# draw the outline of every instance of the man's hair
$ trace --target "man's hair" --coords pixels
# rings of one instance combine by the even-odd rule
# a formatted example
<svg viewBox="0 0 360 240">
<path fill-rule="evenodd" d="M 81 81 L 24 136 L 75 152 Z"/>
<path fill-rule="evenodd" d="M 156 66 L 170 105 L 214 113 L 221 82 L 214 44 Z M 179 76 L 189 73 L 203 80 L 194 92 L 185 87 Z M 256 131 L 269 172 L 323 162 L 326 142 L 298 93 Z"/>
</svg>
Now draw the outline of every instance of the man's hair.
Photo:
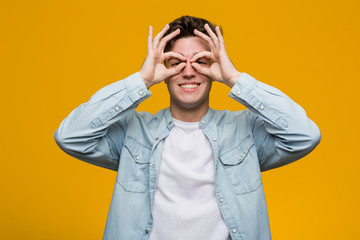
<svg viewBox="0 0 360 240">
<path fill-rule="evenodd" d="M 204 19 L 186 15 L 176 19 L 170 23 L 169 24 L 170 27 L 163 37 L 164 37 L 180 28 L 180 33 L 175 37 L 169 41 L 165 47 L 164 52 L 167 52 L 171 50 L 176 40 L 180 39 L 181 38 L 192 37 L 197 36 L 194 34 L 194 30 L 196 29 L 201 32 L 209 36 L 209 35 L 203 26 L 207 23 L 213 32 L 216 34 L 215 29 L 216 24 L 213 24 L 207 20 Z M 220 28 L 220 29 L 222 33 L 222 29 Z"/>
</svg>

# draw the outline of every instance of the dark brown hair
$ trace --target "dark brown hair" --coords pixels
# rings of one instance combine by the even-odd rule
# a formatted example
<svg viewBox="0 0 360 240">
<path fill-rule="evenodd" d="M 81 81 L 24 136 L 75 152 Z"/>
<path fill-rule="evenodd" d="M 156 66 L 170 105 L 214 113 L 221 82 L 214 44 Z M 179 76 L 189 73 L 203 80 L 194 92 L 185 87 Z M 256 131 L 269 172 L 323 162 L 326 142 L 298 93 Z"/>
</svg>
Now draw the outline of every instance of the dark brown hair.
<svg viewBox="0 0 360 240">
<path fill-rule="evenodd" d="M 169 24 L 170 27 L 163 37 L 164 37 L 173 32 L 179 28 L 181 33 L 169 41 L 165 47 L 164 52 L 167 52 L 171 50 L 176 40 L 186 37 L 191 37 L 196 36 L 193 31 L 196 29 L 201 32 L 207 35 L 208 35 L 207 31 L 205 30 L 204 25 L 207 23 L 213 32 L 216 34 L 215 29 L 216 24 L 213 24 L 207 20 L 204 19 L 186 15 L 176 19 L 170 23 Z M 220 28 L 220 29 L 222 33 L 222 29 Z"/>
</svg>

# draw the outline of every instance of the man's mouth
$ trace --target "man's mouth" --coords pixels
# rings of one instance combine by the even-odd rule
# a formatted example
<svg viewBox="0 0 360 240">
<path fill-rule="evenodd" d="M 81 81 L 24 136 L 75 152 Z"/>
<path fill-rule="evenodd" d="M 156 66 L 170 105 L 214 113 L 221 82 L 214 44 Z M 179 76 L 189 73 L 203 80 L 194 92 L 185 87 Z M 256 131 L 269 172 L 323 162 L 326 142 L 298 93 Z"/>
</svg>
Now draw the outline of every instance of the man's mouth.
<svg viewBox="0 0 360 240">
<path fill-rule="evenodd" d="M 196 84 L 193 83 L 189 84 L 180 84 L 180 87 L 184 89 L 193 89 L 197 88 L 200 84 Z"/>
</svg>

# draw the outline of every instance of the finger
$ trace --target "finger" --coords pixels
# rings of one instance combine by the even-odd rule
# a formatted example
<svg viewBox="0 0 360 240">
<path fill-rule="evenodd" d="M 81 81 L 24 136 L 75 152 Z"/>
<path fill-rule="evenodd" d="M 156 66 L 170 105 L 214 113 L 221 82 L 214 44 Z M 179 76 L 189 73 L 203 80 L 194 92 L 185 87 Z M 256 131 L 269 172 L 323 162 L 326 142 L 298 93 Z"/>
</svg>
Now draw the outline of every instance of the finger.
<svg viewBox="0 0 360 240">
<path fill-rule="evenodd" d="M 195 35 L 206 41 L 209 45 L 211 50 L 213 51 L 215 50 L 215 46 L 212 39 L 210 37 L 196 29 L 195 28 L 194 33 Z"/>
<path fill-rule="evenodd" d="M 184 68 L 186 65 L 187 64 L 183 62 L 181 63 L 174 68 L 169 68 L 167 71 L 167 78 L 168 78 L 180 73 Z"/>
<path fill-rule="evenodd" d="M 219 40 L 220 45 L 220 49 L 223 50 L 225 49 L 225 46 L 223 37 L 221 33 L 220 28 L 218 25 L 215 29 Z"/>
<path fill-rule="evenodd" d="M 148 51 L 152 49 L 152 44 L 153 30 L 152 26 L 149 26 L 147 44 Z"/>
<path fill-rule="evenodd" d="M 163 60 L 167 60 L 171 58 L 176 58 L 183 61 L 186 61 L 186 57 L 178 53 L 174 52 L 166 52 L 165 54 L 164 52 L 164 57 L 165 59 Z"/>
<path fill-rule="evenodd" d="M 163 51 L 168 41 L 169 41 L 180 33 L 180 29 L 178 29 L 174 31 L 168 35 L 162 38 L 160 42 L 158 47 L 161 52 Z"/>
<path fill-rule="evenodd" d="M 153 41 L 154 46 L 157 46 L 158 44 L 158 43 L 163 36 L 169 28 L 169 24 L 166 24 L 162 30 L 157 34 Z"/>
<path fill-rule="evenodd" d="M 198 72 L 203 75 L 210 77 L 211 77 L 210 74 L 210 68 L 206 67 L 203 67 L 199 64 L 195 62 L 194 62 L 190 64 L 192 65 L 192 67 Z"/>
<path fill-rule="evenodd" d="M 212 59 L 212 53 L 209 51 L 201 51 L 203 52 L 196 53 L 190 60 L 190 62 L 194 62 L 201 58 L 205 58 L 213 60 L 215 59 Z"/>
<path fill-rule="evenodd" d="M 216 35 L 209 26 L 208 24 L 205 24 L 205 29 L 213 41 L 216 47 L 220 46 L 219 45 L 219 41 L 217 36 Z"/>
</svg>

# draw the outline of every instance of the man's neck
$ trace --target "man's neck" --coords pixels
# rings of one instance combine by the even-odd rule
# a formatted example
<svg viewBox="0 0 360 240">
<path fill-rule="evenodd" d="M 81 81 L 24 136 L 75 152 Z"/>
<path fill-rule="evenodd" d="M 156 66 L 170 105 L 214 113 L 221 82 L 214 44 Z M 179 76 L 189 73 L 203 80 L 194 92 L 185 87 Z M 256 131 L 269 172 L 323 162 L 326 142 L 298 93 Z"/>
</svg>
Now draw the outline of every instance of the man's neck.
<svg viewBox="0 0 360 240">
<path fill-rule="evenodd" d="M 209 106 L 199 108 L 191 109 L 181 109 L 173 105 L 170 105 L 170 110 L 172 117 L 178 120 L 186 122 L 199 122 L 208 111 L 209 107 Z"/>
</svg>

